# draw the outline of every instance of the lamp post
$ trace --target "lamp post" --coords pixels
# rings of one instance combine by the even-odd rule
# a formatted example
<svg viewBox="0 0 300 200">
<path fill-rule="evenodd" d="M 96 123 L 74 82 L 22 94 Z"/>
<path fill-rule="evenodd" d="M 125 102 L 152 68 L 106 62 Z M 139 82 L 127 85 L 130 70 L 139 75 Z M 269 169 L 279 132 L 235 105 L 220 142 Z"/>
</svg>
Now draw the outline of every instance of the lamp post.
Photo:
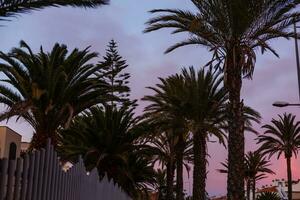
<svg viewBox="0 0 300 200">
<path fill-rule="evenodd" d="M 277 101 L 272 104 L 272 105 L 276 107 L 280 107 L 295 106 L 300 106 L 300 103 L 296 104 L 297 103 L 290 103 L 282 101 Z"/>
<path fill-rule="evenodd" d="M 299 101 L 300 99 L 300 67 L 299 52 L 298 41 L 298 37 L 297 28 L 300 28 L 296 26 L 296 21 L 294 18 L 293 28 L 294 26 L 294 33 L 295 49 L 296 62 L 297 70 L 298 83 L 298 87 Z M 295 106 L 300 106 L 300 103 L 296 104 L 297 103 L 291 103 L 280 101 L 276 101 L 278 102 L 274 102 L 272 105 L 276 107 L 280 107 Z"/>
<path fill-rule="evenodd" d="M 296 25 L 296 20 L 294 20 L 294 32 L 295 36 L 294 34 L 295 46 L 295 52 L 297 69 L 298 81 L 298 85 L 299 99 L 300 101 L 300 68 L 299 53 L 298 42 L 297 29 L 298 27 Z"/>
</svg>

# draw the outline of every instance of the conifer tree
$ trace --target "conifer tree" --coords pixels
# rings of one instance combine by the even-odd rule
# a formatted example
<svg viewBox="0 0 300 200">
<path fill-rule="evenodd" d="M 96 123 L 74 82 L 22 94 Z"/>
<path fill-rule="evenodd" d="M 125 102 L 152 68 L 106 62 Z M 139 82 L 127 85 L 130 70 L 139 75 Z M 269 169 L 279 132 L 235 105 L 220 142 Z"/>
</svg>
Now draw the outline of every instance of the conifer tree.
<svg viewBox="0 0 300 200">
<path fill-rule="evenodd" d="M 111 40 L 108 45 L 106 51 L 106 55 L 103 57 L 104 61 L 99 62 L 99 68 L 98 75 L 100 76 L 108 83 L 111 96 L 111 101 L 107 103 L 117 107 L 128 106 L 136 106 L 136 100 L 131 101 L 129 97 L 130 95 L 130 91 L 129 82 L 130 74 L 125 70 L 128 66 L 125 59 L 119 55 L 117 43 L 113 40 Z"/>
</svg>

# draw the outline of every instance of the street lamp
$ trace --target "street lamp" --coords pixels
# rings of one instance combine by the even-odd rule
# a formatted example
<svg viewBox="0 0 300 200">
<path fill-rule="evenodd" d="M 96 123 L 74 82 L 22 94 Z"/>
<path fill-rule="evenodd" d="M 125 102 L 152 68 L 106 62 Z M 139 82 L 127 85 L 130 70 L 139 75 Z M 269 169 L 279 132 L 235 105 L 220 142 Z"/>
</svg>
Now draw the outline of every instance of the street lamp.
<svg viewBox="0 0 300 200">
<path fill-rule="evenodd" d="M 272 105 L 276 107 L 280 107 L 295 106 L 300 106 L 300 104 L 296 104 L 294 103 L 292 104 L 287 102 L 281 101 L 277 101 L 272 104 Z"/>
<path fill-rule="evenodd" d="M 294 24 L 293 22 L 294 28 L 294 33 L 295 47 L 295 51 L 296 61 L 297 69 L 298 85 L 299 99 L 300 101 L 300 67 L 299 52 L 298 41 L 298 37 L 297 28 L 299 28 L 296 23 L 296 19 L 294 19 Z M 292 104 L 287 102 L 281 101 L 277 101 L 272 104 L 272 105 L 276 107 L 280 107 L 295 106 L 300 106 L 300 104 L 296 104 L 294 103 Z"/>
<path fill-rule="evenodd" d="M 295 44 L 295 48 L 296 60 L 297 68 L 298 84 L 299 98 L 300 100 L 300 67 L 299 54 L 298 43 L 298 39 L 297 28 L 300 28 L 296 26 L 296 21 L 294 18 L 294 32 L 295 36 L 294 34 Z"/>
</svg>

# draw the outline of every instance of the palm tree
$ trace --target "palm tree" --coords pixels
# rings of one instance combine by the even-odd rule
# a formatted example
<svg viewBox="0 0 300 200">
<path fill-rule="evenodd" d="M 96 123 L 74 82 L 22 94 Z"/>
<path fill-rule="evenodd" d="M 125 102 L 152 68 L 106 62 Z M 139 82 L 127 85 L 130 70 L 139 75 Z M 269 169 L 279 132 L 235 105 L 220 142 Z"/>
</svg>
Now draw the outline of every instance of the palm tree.
<svg viewBox="0 0 300 200">
<path fill-rule="evenodd" d="M 145 32 L 149 32 L 167 28 L 174 29 L 173 34 L 180 33 L 188 33 L 189 37 L 184 41 L 177 43 L 166 50 L 166 54 L 180 47 L 188 45 L 200 45 L 209 49 L 213 54 L 213 58 L 208 64 L 220 69 L 224 72 L 224 82 L 229 94 L 229 131 L 228 150 L 229 170 L 227 183 L 228 195 L 228 200 L 239 200 L 244 199 L 244 190 L 242 177 L 244 176 L 243 161 L 245 145 L 244 144 L 244 122 L 242 118 L 243 102 L 240 96 L 243 77 L 251 78 L 254 70 L 256 58 L 256 54 L 255 50 L 260 49 L 262 53 L 269 51 L 278 57 L 278 53 L 269 45 L 269 41 L 276 38 L 288 38 L 295 37 L 295 34 L 289 29 L 290 25 L 300 20 L 300 14 L 295 8 L 300 2 L 296 0 L 235 0 L 218 0 L 214 1 L 208 0 L 190 0 L 196 8 L 196 12 L 177 9 L 156 9 L 149 12 L 154 13 L 162 14 L 149 20 Z"/>
<path fill-rule="evenodd" d="M 144 127 L 138 123 L 138 119 L 134 117 L 133 109 L 122 108 L 118 108 L 107 105 L 103 107 L 93 107 L 88 111 L 74 119 L 68 129 L 61 130 L 60 134 L 61 138 L 59 148 L 60 155 L 65 160 L 75 162 L 80 154 L 84 159 L 85 165 L 88 171 L 97 168 L 101 180 L 105 175 L 116 183 L 133 198 L 137 198 L 155 184 L 155 174 L 152 161 L 141 149 L 138 142 L 144 132 Z"/>
<path fill-rule="evenodd" d="M 48 7 L 57 7 L 66 6 L 79 7 L 90 8 L 94 8 L 99 6 L 108 4 L 109 0 L 1 0 L 0 3 L 0 20 L 6 20 L 6 18 L 10 17 L 14 17 L 22 13 L 27 13 L 33 10 L 39 10 Z"/>
<path fill-rule="evenodd" d="M 263 192 L 265 193 L 261 193 L 257 198 L 257 200 L 281 200 L 280 196 L 276 193 L 270 192 Z"/>
<path fill-rule="evenodd" d="M 160 163 L 162 169 L 166 169 L 166 184 L 167 188 L 166 193 L 166 199 L 170 200 L 174 199 L 174 182 L 175 160 L 175 139 L 174 135 L 170 132 L 163 132 L 155 137 L 151 140 L 149 145 L 148 150 L 150 150 L 152 155 L 154 156 L 153 163 L 159 162 L 159 165 Z"/>
<path fill-rule="evenodd" d="M 252 199 L 255 200 L 255 196 L 256 182 L 263 179 L 267 177 L 267 174 L 276 174 L 269 168 L 271 164 L 269 160 L 267 160 L 265 156 L 259 151 L 250 152 L 245 155 L 246 173 L 246 177 L 248 177 L 248 182 L 247 187 L 249 189 L 248 184 L 251 186 L 252 190 Z M 247 190 L 247 195 L 249 199 L 250 200 L 250 191 Z"/>
<path fill-rule="evenodd" d="M 245 156 L 244 161 L 245 172 L 245 176 L 244 180 L 246 184 L 246 194 L 247 200 L 250 200 L 250 192 L 252 189 L 252 196 L 253 200 L 255 200 L 255 194 L 256 182 L 259 180 L 266 178 L 266 174 L 275 174 L 270 168 L 269 170 L 270 163 L 265 157 L 263 154 L 258 151 L 253 152 L 249 151 Z M 221 163 L 224 168 L 220 169 L 216 170 L 222 173 L 228 173 L 228 161 L 224 163 Z"/>
<path fill-rule="evenodd" d="M 25 42 L 21 41 L 20 48 L 14 48 L 7 54 L 0 52 L 0 58 L 4 63 L 0 63 L 0 71 L 7 77 L 0 82 L 0 103 L 7 105 L 7 110 L 0 114 L 0 121 L 7 119 L 14 116 L 25 119 L 34 129 L 34 133 L 31 144 L 31 148 L 39 149 L 45 146 L 48 138 L 52 139 L 52 144 L 56 145 L 57 141 L 57 129 L 61 127 L 68 127 L 73 117 L 90 107 L 106 101 L 106 84 L 100 79 L 93 76 L 93 73 L 98 70 L 96 66 L 89 62 L 98 55 L 97 53 L 89 52 L 89 48 L 82 50 L 75 49 L 69 53 L 66 46 L 57 44 L 53 47 L 52 51 L 48 53 L 43 51 L 42 46 L 39 53 L 33 53 L 29 46 Z"/>
<path fill-rule="evenodd" d="M 291 163 L 291 159 L 293 155 L 297 156 L 298 150 L 300 146 L 300 122 L 295 120 L 295 115 L 284 113 L 283 116 L 278 114 L 279 118 L 278 120 L 272 118 L 271 124 L 267 124 L 262 127 L 265 129 L 264 135 L 260 135 L 258 138 L 258 143 L 261 144 L 260 150 L 262 150 L 265 154 L 269 154 L 269 158 L 276 154 L 278 160 L 282 154 L 284 154 L 287 164 L 288 189 L 288 200 L 292 200 L 292 178 Z"/>
<path fill-rule="evenodd" d="M 222 78 L 210 70 L 206 72 L 202 69 L 197 72 L 192 68 L 187 69 L 183 69 L 180 75 L 177 74 L 166 79 L 167 80 L 161 79 L 162 84 L 157 84 L 157 88 L 151 88 L 156 94 L 152 97 L 147 97 L 155 103 L 149 107 L 152 108 L 157 108 L 157 112 L 164 112 L 171 113 L 174 117 L 174 122 L 184 121 L 189 131 L 193 132 L 193 155 L 194 161 L 193 188 L 193 196 L 202 199 L 206 198 L 205 188 L 206 176 L 206 163 L 207 149 L 206 142 L 210 134 L 216 136 L 222 144 L 225 137 L 223 130 L 226 116 L 225 113 L 225 106 L 227 99 L 227 94 L 225 89 L 219 85 L 222 83 Z M 161 98 L 161 101 L 156 100 Z"/>
<path fill-rule="evenodd" d="M 189 122 L 189 129 L 193 134 L 193 151 L 194 159 L 193 182 L 193 199 L 198 200 L 206 200 L 206 192 L 205 188 L 206 184 L 206 176 L 207 172 L 206 168 L 207 160 L 207 141 L 210 135 L 217 137 L 220 143 L 225 145 L 225 141 L 226 135 L 222 128 L 224 125 L 226 117 L 226 112 L 227 92 L 224 87 L 220 87 L 223 80 L 218 74 L 214 74 L 211 70 L 206 71 L 202 69 L 197 72 L 192 68 L 188 70 L 183 68 L 182 75 L 184 77 L 187 94 L 186 98 L 182 103 L 185 105 L 183 111 L 183 116 L 185 116 Z"/>
<path fill-rule="evenodd" d="M 159 142 L 156 146 L 168 155 L 169 161 L 166 165 L 170 165 L 171 169 L 176 167 L 176 200 L 183 200 L 184 196 L 183 187 L 183 166 L 184 164 L 188 170 L 188 165 L 184 161 L 189 162 L 191 159 L 192 149 L 192 145 L 189 132 L 185 118 L 182 115 L 182 108 L 180 105 L 180 97 L 184 91 L 183 89 L 184 85 L 182 76 L 176 75 L 164 79 L 160 79 L 161 83 L 156 85 L 156 87 L 148 87 L 156 93 L 150 96 L 146 96 L 142 99 L 151 103 L 145 108 L 145 112 L 144 116 L 148 123 L 152 123 L 154 129 L 160 136 L 154 136 L 155 140 L 160 139 L 154 143 Z M 167 188 L 167 198 L 170 199 L 173 194 L 173 170 L 169 171 L 167 166 L 167 177 L 168 181 Z"/>
<path fill-rule="evenodd" d="M 166 174 L 166 169 L 157 169 L 155 177 L 156 178 L 157 186 L 156 191 L 157 189 L 158 195 L 158 200 L 166 200 L 166 196 L 167 186 L 166 182 L 167 178 L 166 176 L 167 172 Z"/>
</svg>

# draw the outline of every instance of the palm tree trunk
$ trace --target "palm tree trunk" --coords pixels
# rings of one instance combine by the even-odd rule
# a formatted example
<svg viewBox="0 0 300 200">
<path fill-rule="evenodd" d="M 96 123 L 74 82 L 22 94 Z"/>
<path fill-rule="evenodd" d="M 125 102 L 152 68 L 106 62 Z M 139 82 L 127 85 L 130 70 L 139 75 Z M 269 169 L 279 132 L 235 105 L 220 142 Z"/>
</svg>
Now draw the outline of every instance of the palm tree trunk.
<svg viewBox="0 0 300 200">
<path fill-rule="evenodd" d="M 176 200 L 184 200 L 183 185 L 183 158 L 184 146 L 183 135 L 181 134 L 179 134 L 178 142 L 176 152 Z"/>
<path fill-rule="evenodd" d="M 288 200 L 292 200 L 292 178 L 291 163 L 291 157 L 287 157 L 286 159 L 287 163 L 287 170 L 288 186 Z"/>
<path fill-rule="evenodd" d="M 194 133 L 194 137 L 193 139 L 194 143 L 193 147 L 194 157 L 194 161 L 193 180 L 193 200 L 206 200 L 206 171 L 206 142 L 205 132 L 201 131 L 197 131 Z"/>
<path fill-rule="evenodd" d="M 167 200 L 173 200 L 173 196 L 174 188 L 173 184 L 174 180 L 174 166 L 173 161 L 170 161 L 167 165 L 167 197 L 166 195 Z"/>
<path fill-rule="evenodd" d="M 252 181 L 252 200 L 255 200 L 256 199 L 255 196 L 256 185 L 256 181 L 254 178 Z"/>
<path fill-rule="evenodd" d="M 47 143 L 47 142 L 50 138 L 51 142 L 51 143 L 56 149 L 57 145 L 57 136 L 55 132 L 56 131 L 49 131 L 49 133 L 45 133 L 44 131 L 38 131 L 35 133 L 34 134 L 30 143 L 30 147 L 29 150 L 33 150 L 34 149 L 38 150 L 46 147 Z"/>
<path fill-rule="evenodd" d="M 228 56 L 225 69 L 225 86 L 229 92 L 228 117 L 228 130 L 229 134 L 228 143 L 228 167 L 227 190 L 227 200 L 241 200 L 245 199 L 244 186 L 244 151 L 245 147 L 244 142 L 244 124 L 242 116 L 243 103 L 240 98 L 240 95 L 242 84 L 241 66 L 239 64 L 240 57 L 238 52 L 234 46 L 231 50 L 229 50 Z"/>
<path fill-rule="evenodd" d="M 250 193 L 251 187 L 249 178 L 246 182 L 247 196 L 247 200 L 250 200 Z"/>
</svg>

